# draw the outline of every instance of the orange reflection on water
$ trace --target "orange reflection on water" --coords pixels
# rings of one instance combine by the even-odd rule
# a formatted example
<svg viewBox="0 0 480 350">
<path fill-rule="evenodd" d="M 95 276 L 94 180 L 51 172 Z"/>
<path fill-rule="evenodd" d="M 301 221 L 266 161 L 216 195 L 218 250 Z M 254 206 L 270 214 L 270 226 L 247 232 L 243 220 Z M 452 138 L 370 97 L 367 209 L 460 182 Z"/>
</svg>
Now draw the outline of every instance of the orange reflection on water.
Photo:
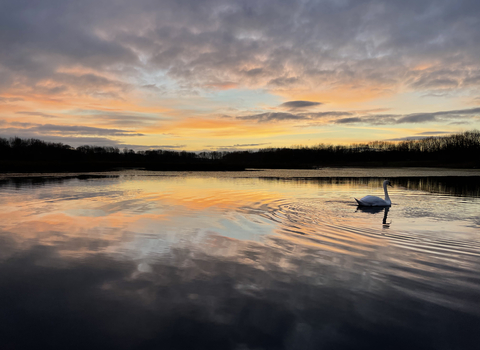
<svg viewBox="0 0 480 350">
<path fill-rule="evenodd" d="M 232 255 L 236 250 L 236 242 L 259 242 L 277 247 L 285 252 L 298 247 L 358 257 L 375 255 L 399 239 L 394 237 L 409 237 L 412 233 L 402 234 L 402 228 L 415 233 L 414 243 L 428 236 L 433 227 L 438 230 L 437 221 L 444 215 L 441 227 L 445 232 L 445 240 L 450 232 L 456 232 L 456 240 L 468 240 L 471 236 L 472 224 L 463 225 L 461 216 L 470 211 L 465 208 L 459 211 L 458 204 L 448 202 L 452 197 L 435 197 L 437 201 L 442 201 L 442 212 L 430 202 L 426 194 L 413 198 L 416 192 L 407 191 L 398 186 L 392 190 L 391 196 L 394 203 L 388 215 L 392 224 L 388 232 L 384 231 L 384 212 L 357 212 L 353 199 L 367 194 L 382 195 L 381 179 L 372 180 L 352 179 L 288 179 L 230 178 L 161 176 L 128 176 L 124 178 L 91 180 L 84 182 L 70 180 L 62 183 L 6 192 L 0 207 L 0 228 L 17 242 L 28 245 L 57 245 L 63 254 L 77 255 L 103 251 L 115 254 L 122 251 L 129 251 L 134 255 L 155 254 L 156 250 L 195 242 L 197 249 L 216 250 Z M 437 232 L 435 237 L 443 237 L 443 232 Z M 421 207 L 411 207 L 420 202 Z M 433 187 L 430 181 L 427 188 Z M 245 247 L 243 243 L 237 247 Z"/>
</svg>

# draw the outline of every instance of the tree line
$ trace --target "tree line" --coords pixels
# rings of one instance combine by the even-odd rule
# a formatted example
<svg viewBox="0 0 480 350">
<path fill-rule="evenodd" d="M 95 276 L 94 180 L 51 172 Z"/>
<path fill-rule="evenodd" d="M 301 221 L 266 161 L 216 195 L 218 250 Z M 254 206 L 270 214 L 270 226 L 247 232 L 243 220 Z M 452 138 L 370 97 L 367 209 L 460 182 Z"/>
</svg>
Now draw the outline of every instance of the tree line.
<svg viewBox="0 0 480 350">
<path fill-rule="evenodd" d="M 0 138 L 0 171 L 75 171 L 108 170 L 121 167 L 141 167 L 154 170 L 239 170 L 245 168 L 312 168 L 326 166 L 436 166 L 475 167 L 480 166 L 480 131 L 474 130 L 452 135 L 428 137 L 420 140 L 408 140 L 399 142 L 377 141 L 347 145 L 333 145 L 321 143 L 313 146 L 296 146 L 280 148 L 264 148 L 257 151 L 213 151 L 195 152 L 164 150 L 146 150 L 136 151 L 131 149 L 106 146 L 80 146 L 75 148 L 65 144 L 49 142 L 31 138 L 25 139 L 16 137 L 8 138 Z"/>
<path fill-rule="evenodd" d="M 347 145 L 333 145 L 321 143 L 313 146 L 295 146 L 287 148 L 267 148 L 254 152 L 249 151 L 239 152 L 230 152 L 222 158 L 227 161 L 257 167 L 263 164 L 269 164 L 275 167 L 281 167 L 288 164 L 293 167 L 330 166 L 334 165 L 341 166 L 419 166 L 423 165 L 430 166 L 457 166 L 476 167 L 480 166 L 480 131 L 474 130 L 452 135 L 429 137 L 418 140 L 407 140 L 399 142 L 377 141 Z"/>
</svg>

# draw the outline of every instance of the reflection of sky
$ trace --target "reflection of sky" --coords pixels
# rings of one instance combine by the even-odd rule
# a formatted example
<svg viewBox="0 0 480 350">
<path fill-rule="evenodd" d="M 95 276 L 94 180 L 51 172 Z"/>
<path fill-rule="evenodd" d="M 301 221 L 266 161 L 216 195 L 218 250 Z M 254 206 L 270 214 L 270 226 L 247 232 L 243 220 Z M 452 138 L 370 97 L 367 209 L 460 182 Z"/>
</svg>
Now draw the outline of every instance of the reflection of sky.
<svg viewBox="0 0 480 350">
<path fill-rule="evenodd" d="M 252 348 L 268 348 L 252 332 L 259 332 L 277 348 L 298 348 L 290 342 L 301 342 L 306 349 L 319 348 L 322 342 L 314 336 L 320 329 L 331 329 L 332 344 L 349 343 L 358 345 L 357 331 L 365 335 L 363 341 L 370 346 L 378 346 L 378 334 L 396 334 L 399 323 L 416 340 L 433 341 L 432 337 L 442 335 L 448 344 L 457 344 L 459 333 L 451 329 L 449 320 L 454 319 L 466 329 L 479 320 L 480 312 L 477 305 L 479 256 L 478 235 L 479 198 L 447 196 L 398 186 L 391 190 L 393 204 L 388 213 L 389 229 L 383 226 L 384 213 L 357 210 L 352 198 L 368 194 L 381 195 L 380 179 L 342 180 L 300 179 L 294 180 L 198 177 L 138 177 L 74 180 L 21 188 L 1 187 L 0 222 L 0 307 L 8 313 L 23 305 L 43 305 L 57 311 L 48 312 L 27 306 L 28 317 L 34 318 L 41 314 L 56 325 L 55 317 L 65 318 L 90 335 L 87 326 L 79 321 L 85 319 L 110 343 L 124 338 L 137 343 L 142 338 L 164 337 L 180 341 L 176 332 L 186 324 L 204 327 L 196 342 L 206 343 L 217 335 L 236 343 L 251 342 Z M 57 305 L 43 299 L 42 295 L 53 295 Z M 21 329 L 26 326 L 19 321 L 10 327 Z M 6 306 L 2 300 L 11 300 L 15 301 Z M 52 335 L 50 329 L 42 333 Z M 234 335 L 236 329 L 244 333 Z M 36 332 L 26 327 L 35 336 Z"/>
<path fill-rule="evenodd" d="M 352 198 L 371 194 L 382 195 L 379 181 L 372 182 L 355 180 L 321 181 L 313 179 L 281 180 L 192 177 L 175 177 L 131 177 L 80 181 L 74 180 L 26 190 L 6 191 L 0 216 L 3 229 L 13 233 L 20 240 L 55 245 L 55 242 L 92 238 L 110 242 L 94 249 L 106 249 L 111 253 L 128 250 L 138 257 L 156 253 L 151 247 L 178 245 L 180 237 L 196 238 L 200 246 L 209 236 L 216 235 L 236 240 L 264 241 L 267 236 L 278 235 L 297 244 L 303 244 L 346 254 L 361 255 L 386 243 L 377 239 L 382 233 L 383 213 L 356 211 Z M 419 190 L 408 190 L 401 186 L 390 190 L 393 204 L 387 218 L 391 224 L 389 233 L 403 234 L 422 242 L 429 234 L 431 239 L 448 243 L 450 239 L 473 240 L 478 228 L 478 199 L 426 193 Z M 56 231 L 55 239 L 49 235 L 48 231 Z"/>
</svg>

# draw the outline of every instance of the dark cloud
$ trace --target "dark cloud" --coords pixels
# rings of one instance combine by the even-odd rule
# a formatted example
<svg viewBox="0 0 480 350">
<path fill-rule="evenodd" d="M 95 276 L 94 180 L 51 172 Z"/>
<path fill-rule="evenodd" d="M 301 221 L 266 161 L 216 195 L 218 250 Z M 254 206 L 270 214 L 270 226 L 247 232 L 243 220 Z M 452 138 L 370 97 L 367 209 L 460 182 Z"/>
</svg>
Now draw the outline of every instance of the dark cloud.
<svg viewBox="0 0 480 350">
<path fill-rule="evenodd" d="M 282 121 L 287 121 L 302 120 L 304 121 L 321 119 L 326 118 L 335 118 L 335 117 L 352 115 L 352 112 L 340 111 L 326 111 L 328 112 L 304 113 L 271 112 L 256 114 L 236 117 L 236 119 L 243 120 L 250 120 L 259 122 Z"/>
<path fill-rule="evenodd" d="M 66 115 L 88 119 L 94 121 L 98 124 L 114 124 L 119 126 L 134 127 L 146 126 L 151 125 L 160 120 L 165 120 L 165 118 L 147 113 L 129 113 L 101 110 L 78 109 L 62 113 L 63 116 Z M 39 112 L 29 111 L 20 111 L 15 113 L 18 114 L 36 116 L 47 118 L 59 118 L 60 116 Z"/>
<path fill-rule="evenodd" d="M 451 122 L 447 124 L 449 125 L 466 125 L 471 124 L 467 121 L 455 121 L 457 122 Z"/>
<path fill-rule="evenodd" d="M 458 110 L 441 111 L 429 113 L 417 113 L 405 115 L 386 114 L 382 115 L 377 115 L 357 116 L 349 118 L 345 118 L 332 120 L 333 123 L 338 124 L 355 124 L 359 123 L 375 125 L 388 124 L 392 125 L 397 124 L 414 123 L 412 124 L 432 122 L 436 121 L 439 122 L 445 122 L 452 121 L 456 123 L 463 121 L 458 119 L 470 118 L 472 116 L 476 116 L 480 115 L 480 108 L 474 108 L 470 109 Z"/>
<path fill-rule="evenodd" d="M 255 147 L 271 144 L 271 142 L 266 142 L 268 143 L 262 143 L 244 144 L 239 144 L 224 146 L 207 145 L 204 147 L 211 148 L 225 148 L 225 149 L 229 148 L 233 148 L 250 147 Z"/>
<path fill-rule="evenodd" d="M 235 119 L 244 120 L 252 120 L 260 122 L 280 121 L 293 120 L 303 120 L 308 119 L 307 117 L 302 115 L 289 113 L 279 112 L 270 112 L 268 113 L 264 113 L 252 115 L 235 117 L 237 118 Z"/>
<path fill-rule="evenodd" d="M 244 71 L 244 73 L 245 75 L 251 77 L 255 77 L 263 74 L 264 73 L 264 69 L 262 68 L 253 68 L 255 69 L 251 69 Z"/>
<path fill-rule="evenodd" d="M 125 130 L 117 129 L 112 129 L 93 127 L 86 126 L 68 125 L 41 124 L 23 123 L 18 123 L 14 122 L 9 124 L 13 126 L 19 126 L 23 128 L 9 127 L 0 129 L 0 133 L 3 134 L 20 136 L 27 135 L 33 135 L 29 137 L 36 137 L 44 135 L 60 134 L 64 135 L 92 135 L 121 137 L 132 136 L 143 136 L 143 134 Z"/>
<path fill-rule="evenodd" d="M 283 88 L 296 85 L 297 84 L 301 83 L 301 80 L 297 77 L 280 77 L 278 78 L 272 79 L 266 84 L 275 87 L 279 87 Z"/>
<path fill-rule="evenodd" d="M 470 116 L 475 115 L 480 115 L 480 108 L 473 108 L 471 109 L 457 110 L 441 111 L 429 113 L 419 113 L 411 114 L 397 118 L 395 122 L 396 124 L 409 123 L 420 123 L 434 121 L 444 121 L 453 120 Z"/>
<path fill-rule="evenodd" d="M 457 110 L 444 111 L 436 112 L 432 114 L 441 115 L 479 115 L 480 113 L 480 108 L 473 108 L 469 109 Z"/>
<path fill-rule="evenodd" d="M 180 145 L 156 145 L 150 146 L 136 145 L 120 143 L 118 145 L 119 147 L 133 149 L 138 151 L 141 150 L 159 150 L 163 149 L 172 150 L 180 150 L 184 149 L 187 145 L 184 144 Z"/>
<path fill-rule="evenodd" d="M 268 143 L 264 143 L 248 144 L 236 144 L 232 147 L 252 147 L 266 145 L 271 143 L 269 141 Z"/>
<path fill-rule="evenodd" d="M 225 145 L 221 146 L 213 145 L 204 145 L 205 149 L 196 152 L 204 152 L 202 151 L 210 152 L 214 151 L 223 152 L 247 151 L 256 151 L 260 149 L 258 148 L 264 147 L 271 144 L 271 142 L 267 142 L 263 143 L 259 143 L 243 144 Z"/>
<path fill-rule="evenodd" d="M 329 124 L 356 124 L 379 125 L 413 124 L 433 122 L 447 122 L 451 124 L 465 123 L 468 119 L 480 116 L 480 108 L 472 108 L 472 109 L 440 111 L 429 113 L 418 113 L 402 115 L 398 114 L 380 114 L 370 113 L 362 116 L 361 111 L 331 111 L 312 113 L 297 113 L 275 112 L 255 114 L 238 117 L 235 119 L 260 122 L 261 123 L 285 121 L 293 122 L 298 121 L 304 123 L 298 126 L 315 126 Z"/>
<path fill-rule="evenodd" d="M 43 124 L 29 129 L 42 132 L 60 132 L 64 134 L 72 134 L 85 135 L 89 134 L 94 135 L 125 136 L 143 136 L 143 134 L 117 129 L 109 129 L 93 127 L 83 126 L 59 125 L 47 124 Z"/>
<path fill-rule="evenodd" d="M 132 127 L 146 126 L 151 125 L 161 120 L 166 120 L 160 116 L 146 113 L 129 113 L 113 111 L 104 110 L 88 109 L 78 109 L 69 112 L 74 116 L 76 116 L 89 119 L 98 123 L 114 124 L 119 126 Z"/>
<path fill-rule="evenodd" d="M 319 102 L 305 101 L 289 101 L 284 103 L 283 102 L 280 106 L 280 107 L 284 107 L 289 109 L 292 110 L 305 108 L 309 107 L 313 107 L 318 106 L 323 104 Z"/>
<path fill-rule="evenodd" d="M 434 121 L 438 120 L 436 114 L 430 113 L 420 113 L 418 114 L 413 114 L 397 119 L 396 122 L 397 124 L 408 123 L 420 123 Z"/>
<path fill-rule="evenodd" d="M 433 135 L 446 134 L 450 134 L 453 132 L 443 131 L 429 131 L 425 132 L 417 133 L 417 135 Z"/>
<path fill-rule="evenodd" d="M 449 89 L 458 87 L 459 83 L 459 81 L 454 79 L 432 79 L 431 77 L 427 77 L 424 81 L 419 81 L 414 84 L 415 87 L 424 88 L 425 90 L 434 89 Z"/>
<path fill-rule="evenodd" d="M 358 123 L 362 122 L 362 118 L 358 117 L 353 117 L 349 118 L 345 118 L 339 119 L 334 122 L 337 124 L 343 124 Z"/>
<path fill-rule="evenodd" d="M 420 136 L 416 135 L 418 136 L 411 136 L 399 138 L 394 138 L 383 140 L 386 141 L 405 141 L 420 140 L 425 139 L 431 136 Z"/>
<path fill-rule="evenodd" d="M 301 114 L 308 117 L 311 119 L 336 118 L 337 117 L 345 116 L 349 116 L 354 114 L 354 112 L 344 111 L 327 111 L 325 112 L 307 113 L 303 113 Z"/>
</svg>

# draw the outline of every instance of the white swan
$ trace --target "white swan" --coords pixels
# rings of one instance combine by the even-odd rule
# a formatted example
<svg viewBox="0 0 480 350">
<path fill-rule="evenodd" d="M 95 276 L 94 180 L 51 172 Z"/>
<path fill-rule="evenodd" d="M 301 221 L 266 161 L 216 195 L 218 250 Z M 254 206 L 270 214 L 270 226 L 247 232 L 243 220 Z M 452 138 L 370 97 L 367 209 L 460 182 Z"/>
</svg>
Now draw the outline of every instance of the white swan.
<svg viewBox="0 0 480 350">
<path fill-rule="evenodd" d="M 391 206 L 391 201 L 387 191 L 387 185 L 393 187 L 388 179 L 383 182 L 383 186 L 385 194 L 385 199 L 382 199 L 378 197 L 374 196 L 368 195 L 364 197 L 359 200 L 355 198 L 354 198 L 357 202 L 359 206 L 378 207 L 387 207 Z"/>
</svg>

